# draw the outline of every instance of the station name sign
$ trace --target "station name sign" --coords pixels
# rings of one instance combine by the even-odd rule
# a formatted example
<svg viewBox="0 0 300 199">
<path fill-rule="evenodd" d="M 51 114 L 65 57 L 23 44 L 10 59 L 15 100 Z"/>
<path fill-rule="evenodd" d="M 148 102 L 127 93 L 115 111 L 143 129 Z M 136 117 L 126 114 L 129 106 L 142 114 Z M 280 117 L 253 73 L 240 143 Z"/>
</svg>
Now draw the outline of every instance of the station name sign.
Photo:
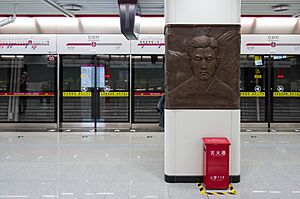
<svg viewBox="0 0 300 199">
<path fill-rule="evenodd" d="M 277 55 L 288 54 L 300 54 L 300 35 L 268 35 L 260 34 L 262 35 L 249 34 L 245 34 L 241 36 L 241 54 L 273 54 Z"/>
<path fill-rule="evenodd" d="M 21 35 L 5 34 L 1 34 L 0 37 L 0 54 L 56 54 L 56 35 L 44 34 L 34 35 L 36 34 L 28 35 Z"/>
</svg>

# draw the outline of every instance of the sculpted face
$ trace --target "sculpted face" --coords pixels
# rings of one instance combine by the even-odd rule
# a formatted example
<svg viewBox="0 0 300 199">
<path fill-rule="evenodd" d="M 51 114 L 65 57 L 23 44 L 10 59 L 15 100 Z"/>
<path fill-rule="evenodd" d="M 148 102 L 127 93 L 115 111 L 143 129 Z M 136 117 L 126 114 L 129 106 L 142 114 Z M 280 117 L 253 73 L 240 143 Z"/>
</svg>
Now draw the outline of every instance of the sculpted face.
<svg viewBox="0 0 300 199">
<path fill-rule="evenodd" d="M 215 52 L 212 48 L 208 47 L 206 48 L 195 48 L 191 53 L 191 66 L 194 74 L 200 79 L 204 81 L 210 78 L 214 73 L 216 69 L 217 65 L 217 56 Z"/>
</svg>

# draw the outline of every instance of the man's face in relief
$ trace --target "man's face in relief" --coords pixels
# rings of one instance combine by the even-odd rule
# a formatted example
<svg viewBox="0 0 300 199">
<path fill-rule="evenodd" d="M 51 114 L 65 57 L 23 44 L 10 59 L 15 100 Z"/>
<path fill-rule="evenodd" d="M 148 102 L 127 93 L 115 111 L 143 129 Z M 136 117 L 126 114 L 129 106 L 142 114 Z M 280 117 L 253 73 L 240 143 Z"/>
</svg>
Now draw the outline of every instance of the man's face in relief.
<svg viewBox="0 0 300 199">
<path fill-rule="evenodd" d="M 212 48 L 208 47 L 204 48 L 196 48 L 192 51 L 190 55 L 191 57 L 191 65 L 193 72 L 197 77 L 203 81 L 208 80 L 215 72 L 217 65 L 217 56 L 215 52 Z"/>
</svg>

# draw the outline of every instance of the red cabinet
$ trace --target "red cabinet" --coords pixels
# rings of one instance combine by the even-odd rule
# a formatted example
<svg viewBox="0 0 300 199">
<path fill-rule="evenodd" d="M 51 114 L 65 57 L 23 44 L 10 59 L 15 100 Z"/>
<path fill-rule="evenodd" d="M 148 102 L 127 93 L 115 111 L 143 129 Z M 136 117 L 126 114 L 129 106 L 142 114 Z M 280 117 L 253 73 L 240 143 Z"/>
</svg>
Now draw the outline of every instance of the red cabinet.
<svg viewBox="0 0 300 199">
<path fill-rule="evenodd" d="M 202 138 L 203 140 L 203 149 L 204 153 L 203 155 L 204 159 L 203 172 L 204 175 L 203 180 L 206 189 L 228 189 L 229 183 L 229 149 L 230 143 L 227 138 L 213 137 L 208 137 L 206 138 Z"/>
</svg>

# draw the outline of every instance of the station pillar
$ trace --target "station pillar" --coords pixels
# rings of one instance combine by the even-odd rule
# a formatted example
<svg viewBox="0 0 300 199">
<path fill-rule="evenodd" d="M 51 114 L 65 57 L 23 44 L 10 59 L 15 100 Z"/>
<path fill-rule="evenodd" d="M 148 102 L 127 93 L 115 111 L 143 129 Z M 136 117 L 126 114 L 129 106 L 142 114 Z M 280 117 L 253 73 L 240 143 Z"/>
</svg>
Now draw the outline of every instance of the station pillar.
<svg viewBox="0 0 300 199">
<path fill-rule="evenodd" d="M 227 137 L 231 142 L 229 175 L 231 182 L 240 182 L 240 105 L 239 100 L 240 64 L 240 0 L 212 0 L 208 1 L 202 0 L 165 0 L 165 17 L 166 23 L 165 27 L 166 57 L 165 92 L 166 96 L 165 113 L 165 182 L 198 182 L 203 180 L 203 152 L 201 141 L 203 137 Z"/>
</svg>

